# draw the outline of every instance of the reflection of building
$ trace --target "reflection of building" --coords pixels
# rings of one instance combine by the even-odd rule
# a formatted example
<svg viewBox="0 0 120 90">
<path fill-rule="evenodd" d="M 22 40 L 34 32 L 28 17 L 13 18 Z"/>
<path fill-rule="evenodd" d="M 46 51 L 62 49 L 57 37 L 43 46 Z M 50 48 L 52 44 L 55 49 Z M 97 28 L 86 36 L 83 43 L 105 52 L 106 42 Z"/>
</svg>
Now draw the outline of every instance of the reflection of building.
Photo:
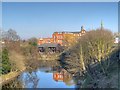
<svg viewBox="0 0 120 90">
<path fill-rule="evenodd" d="M 72 78 L 70 74 L 64 69 L 63 69 L 59 72 L 54 72 L 53 75 L 53 79 L 56 81 L 61 81 L 66 83 L 67 82 L 72 80 Z"/>
<path fill-rule="evenodd" d="M 38 45 L 40 45 L 46 43 L 57 43 L 61 45 L 63 45 L 64 36 L 70 34 L 76 37 L 79 37 L 85 34 L 86 32 L 83 27 L 82 25 L 81 30 L 82 31 L 76 32 L 55 32 L 52 34 L 52 38 L 42 38 L 38 40 Z"/>
<path fill-rule="evenodd" d="M 53 79 L 56 81 L 63 81 L 63 74 L 61 73 L 56 72 L 54 73 L 53 74 Z"/>
</svg>

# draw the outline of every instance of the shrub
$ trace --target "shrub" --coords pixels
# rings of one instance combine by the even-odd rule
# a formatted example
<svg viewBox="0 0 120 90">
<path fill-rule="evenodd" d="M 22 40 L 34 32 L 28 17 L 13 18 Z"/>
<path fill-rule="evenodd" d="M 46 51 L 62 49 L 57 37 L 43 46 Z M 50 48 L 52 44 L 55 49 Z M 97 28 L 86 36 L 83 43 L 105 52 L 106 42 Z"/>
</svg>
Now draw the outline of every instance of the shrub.
<svg viewBox="0 0 120 90">
<path fill-rule="evenodd" d="M 6 73 L 10 72 L 11 68 L 11 64 L 10 64 L 8 55 L 8 51 L 5 47 L 5 49 L 3 49 L 2 54 L 2 68 L 0 68 L 0 73 L 4 74 L 8 74 Z"/>
</svg>

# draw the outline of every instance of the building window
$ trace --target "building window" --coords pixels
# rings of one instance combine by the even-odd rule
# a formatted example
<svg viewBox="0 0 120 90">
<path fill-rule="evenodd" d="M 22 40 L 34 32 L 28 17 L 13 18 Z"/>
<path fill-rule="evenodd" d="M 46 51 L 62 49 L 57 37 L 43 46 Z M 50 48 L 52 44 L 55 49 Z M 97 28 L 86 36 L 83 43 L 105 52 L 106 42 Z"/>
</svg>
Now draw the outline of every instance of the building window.
<svg viewBox="0 0 120 90">
<path fill-rule="evenodd" d="M 58 41 L 61 43 L 61 40 Z"/>
<path fill-rule="evenodd" d="M 79 35 L 81 36 L 81 32 Z"/>
<path fill-rule="evenodd" d="M 47 40 L 47 43 L 50 43 L 50 40 Z"/>
</svg>

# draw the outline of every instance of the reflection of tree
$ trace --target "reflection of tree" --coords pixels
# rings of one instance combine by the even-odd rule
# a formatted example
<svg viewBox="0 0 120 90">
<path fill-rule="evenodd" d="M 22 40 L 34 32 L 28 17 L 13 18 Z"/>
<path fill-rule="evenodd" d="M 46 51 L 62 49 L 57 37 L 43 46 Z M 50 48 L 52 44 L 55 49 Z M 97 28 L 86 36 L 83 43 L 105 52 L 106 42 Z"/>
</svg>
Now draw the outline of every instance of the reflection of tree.
<svg viewBox="0 0 120 90">
<path fill-rule="evenodd" d="M 25 80 L 25 85 L 29 84 L 27 83 L 32 83 L 33 84 L 32 88 L 37 88 L 38 83 L 39 79 L 37 76 L 36 72 L 32 72 L 31 74 L 29 73 L 27 73 L 27 80 Z"/>
<path fill-rule="evenodd" d="M 64 77 L 63 75 L 64 79 L 63 77 L 63 83 L 64 81 L 66 85 L 70 86 L 74 84 L 74 82 L 72 82 L 72 77 L 70 73 L 68 73 L 64 68 L 63 71 L 64 75 L 63 73 Z"/>
<path fill-rule="evenodd" d="M 65 84 L 69 86 L 73 85 L 75 83 L 72 81 L 72 77 L 70 76 L 66 76 L 64 79 Z"/>
</svg>

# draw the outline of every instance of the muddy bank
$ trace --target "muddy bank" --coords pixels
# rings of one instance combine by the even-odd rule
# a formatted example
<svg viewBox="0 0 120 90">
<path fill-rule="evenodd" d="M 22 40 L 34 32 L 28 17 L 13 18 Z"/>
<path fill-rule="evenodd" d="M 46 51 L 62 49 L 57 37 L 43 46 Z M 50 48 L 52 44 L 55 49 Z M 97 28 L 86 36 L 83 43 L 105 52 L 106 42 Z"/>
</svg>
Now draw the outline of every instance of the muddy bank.
<svg viewBox="0 0 120 90">
<path fill-rule="evenodd" d="M 55 60 L 59 60 L 60 58 L 60 53 L 55 53 L 53 54 L 39 54 L 38 60 L 53 60 L 51 61 Z"/>
<path fill-rule="evenodd" d="M 43 60 L 52 61 L 59 60 L 59 57 L 53 56 L 55 57 L 48 57 L 44 56 L 46 57 L 38 58 L 38 60 L 42 60 L 45 61 Z"/>
</svg>

